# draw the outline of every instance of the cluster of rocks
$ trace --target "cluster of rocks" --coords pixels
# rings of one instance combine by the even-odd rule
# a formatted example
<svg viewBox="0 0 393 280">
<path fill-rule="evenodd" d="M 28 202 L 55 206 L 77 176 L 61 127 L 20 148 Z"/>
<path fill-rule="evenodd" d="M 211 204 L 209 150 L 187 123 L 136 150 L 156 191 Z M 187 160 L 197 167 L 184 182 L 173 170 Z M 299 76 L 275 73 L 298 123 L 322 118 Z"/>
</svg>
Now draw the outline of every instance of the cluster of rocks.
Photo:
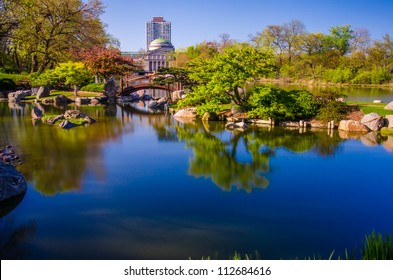
<svg viewBox="0 0 393 280">
<path fill-rule="evenodd" d="M 85 105 L 97 105 L 106 103 L 109 99 L 106 97 L 91 97 L 87 98 L 79 97 L 75 98 L 75 100 L 69 98 L 61 94 L 54 97 L 50 97 L 50 88 L 47 86 L 40 86 L 42 87 L 33 88 L 30 90 L 21 90 L 13 92 L 8 93 L 7 98 L 10 103 L 19 103 L 28 96 L 35 95 L 36 97 L 36 102 L 40 102 L 44 104 L 51 105 L 60 106 L 75 102 L 76 106 Z"/>
<path fill-rule="evenodd" d="M 1 147 L 0 150 L 0 162 L 2 162 L 8 164 L 14 165 L 14 166 L 22 164 L 20 157 L 17 155 L 13 149 L 12 145 L 6 145 L 5 147 Z"/>
<path fill-rule="evenodd" d="M 360 121 L 352 120 L 345 120 L 341 121 L 338 128 L 339 130 L 355 132 L 360 132 L 365 133 L 371 131 L 377 131 L 381 130 L 381 128 L 385 127 L 389 128 L 393 128 L 393 115 L 387 115 L 384 117 L 376 113 L 369 113 L 364 116 Z"/>
<path fill-rule="evenodd" d="M 26 97 L 32 95 L 32 94 L 31 90 L 21 90 L 17 91 L 8 93 L 8 101 L 11 102 L 19 102 Z"/>
<path fill-rule="evenodd" d="M 159 99 L 151 102 L 148 106 L 150 109 L 157 110 L 166 110 L 168 107 L 168 101 L 166 97 L 163 97 Z"/>
<path fill-rule="evenodd" d="M 118 98 L 122 101 L 120 102 L 131 102 L 146 101 L 153 100 L 153 97 L 147 94 L 145 90 L 139 90 L 135 92 L 134 92 L 127 96 L 122 96 Z"/>
<path fill-rule="evenodd" d="M 76 97 L 74 101 L 77 106 L 86 105 L 94 105 L 92 106 L 103 104 L 107 102 L 108 100 L 108 98 L 106 97 Z"/>
<path fill-rule="evenodd" d="M 79 111 L 80 110 L 67 110 L 64 114 L 55 116 L 50 118 L 46 119 L 46 122 L 52 125 L 53 125 L 59 122 L 59 127 L 63 128 L 64 129 L 68 129 L 81 125 L 88 124 L 92 124 L 96 122 L 97 121 L 84 113 Z M 41 120 L 44 116 L 43 111 L 41 110 L 36 106 L 34 106 L 31 112 L 32 118 L 34 120 Z M 76 119 L 78 119 L 82 120 L 77 123 L 75 123 L 71 121 Z"/>
</svg>

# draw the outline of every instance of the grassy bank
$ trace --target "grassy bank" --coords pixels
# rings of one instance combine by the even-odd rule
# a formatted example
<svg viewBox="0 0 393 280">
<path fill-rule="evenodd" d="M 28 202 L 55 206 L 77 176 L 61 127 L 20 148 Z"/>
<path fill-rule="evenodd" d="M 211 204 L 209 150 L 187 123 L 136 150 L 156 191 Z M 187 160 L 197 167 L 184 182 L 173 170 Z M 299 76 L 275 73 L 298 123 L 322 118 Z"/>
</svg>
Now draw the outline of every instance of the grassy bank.
<svg viewBox="0 0 393 280">
<path fill-rule="evenodd" d="M 93 97 L 102 96 L 102 93 L 92 92 L 79 91 L 77 96 L 75 96 L 73 91 L 51 91 L 49 97 L 44 97 L 47 98 L 54 98 L 54 97 L 59 95 L 63 95 L 71 99 L 73 99 L 77 97 Z M 35 94 L 30 96 L 28 96 L 23 100 L 32 101 L 36 99 L 36 98 Z"/>
<path fill-rule="evenodd" d="M 372 112 L 374 112 L 382 116 L 388 115 L 389 114 L 393 114 L 393 111 L 391 110 L 385 110 L 384 107 L 388 104 L 384 103 L 380 103 L 366 102 L 348 102 L 348 105 L 355 106 L 359 108 L 363 113 L 364 114 L 368 114 Z"/>
</svg>

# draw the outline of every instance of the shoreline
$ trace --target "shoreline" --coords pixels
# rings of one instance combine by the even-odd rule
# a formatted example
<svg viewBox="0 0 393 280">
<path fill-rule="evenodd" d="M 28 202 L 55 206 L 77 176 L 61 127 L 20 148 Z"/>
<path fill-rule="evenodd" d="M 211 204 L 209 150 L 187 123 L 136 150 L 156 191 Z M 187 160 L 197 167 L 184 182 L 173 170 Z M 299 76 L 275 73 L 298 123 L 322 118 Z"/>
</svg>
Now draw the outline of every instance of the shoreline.
<svg viewBox="0 0 393 280">
<path fill-rule="evenodd" d="M 271 83 L 277 85 L 287 85 L 304 86 L 315 87 L 313 86 L 320 87 L 329 87 L 360 88 L 375 88 L 392 89 L 393 91 L 393 83 L 385 84 L 361 84 L 339 83 L 335 83 L 327 82 L 316 80 L 293 80 L 285 78 L 278 79 L 274 78 L 268 79 L 270 78 L 265 78 L 257 80 L 263 83 Z"/>
</svg>

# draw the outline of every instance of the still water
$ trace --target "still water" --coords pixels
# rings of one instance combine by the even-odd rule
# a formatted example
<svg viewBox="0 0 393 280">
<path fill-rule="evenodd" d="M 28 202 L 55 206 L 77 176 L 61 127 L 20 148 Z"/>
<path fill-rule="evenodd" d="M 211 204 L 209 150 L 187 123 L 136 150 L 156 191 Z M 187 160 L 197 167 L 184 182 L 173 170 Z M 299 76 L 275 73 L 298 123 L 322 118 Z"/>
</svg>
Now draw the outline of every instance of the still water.
<svg viewBox="0 0 393 280">
<path fill-rule="evenodd" d="M 2 259 L 198 259 L 207 257 L 227 259 L 234 251 L 255 255 L 255 250 L 262 259 L 302 259 L 316 255 L 327 258 L 333 250 L 343 256 L 345 248 L 359 248 L 363 237 L 374 229 L 382 233 L 393 233 L 393 189 L 390 176 L 393 159 L 393 138 L 371 134 L 361 137 L 335 132 L 329 135 L 326 131 L 307 131 L 261 128 L 235 132 L 226 131 L 222 123 L 184 123 L 162 114 L 148 114 L 134 108 L 85 106 L 79 109 L 99 121 L 93 125 L 66 130 L 43 124 L 33 125 L 30 116 L 31 104 L 12 105 L 0 102 L 0 147 L 10 142 L 24 161 L 16 168 L 23 173 L 28 183 L 28 191 L 18 205 L 11 211 L 1 207 L 0 233 Z M 65 108 L 44 107 L 47 114 L 62 113 Z"/>
</svg>

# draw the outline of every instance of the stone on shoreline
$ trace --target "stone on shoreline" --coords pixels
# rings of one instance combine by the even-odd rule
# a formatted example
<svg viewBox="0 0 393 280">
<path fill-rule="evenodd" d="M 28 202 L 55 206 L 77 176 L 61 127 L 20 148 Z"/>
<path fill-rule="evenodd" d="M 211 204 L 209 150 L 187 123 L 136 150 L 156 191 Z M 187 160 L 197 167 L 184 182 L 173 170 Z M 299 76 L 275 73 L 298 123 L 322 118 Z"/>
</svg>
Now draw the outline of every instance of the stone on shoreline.
<svg viewBox="0 0 393 280">
<path fill-rule="evenodd" d="M 352 120 L 341 120 L 338 129 L 341 130 L 345 131 L 358 132 L 368 132 L 369 130 L 365 125 L 360 122 Z"/>
<path fill-rule="evenodd" d="M 196 119 L 196 109 L 194 108 L 185 108 L 180 110 L 176 113 L 174 115 L 175 118 L 183 118 L 192 119 Z"/>
<path fill-rule="evenodd" d="M 31 90 L 18 90 L 20 91 L 10 92 L 8 95 L 8 101 L 11 102 L 18 102 L 25 98 L 26 97 L 32 95 L 32 94 Z"/>
<path fill-rule="evenodd" d="M 49 86 L 40 86 L 36 94 L 36 98 L 38 99 L 42 98 L 47 97 L 50 95 L 50 90 Z"/>
<path fill-rule="evenodd" d="M 368 127 L 371 131 L 377 131 L 381 129 L 384 125 L 384 118 L 378 114 L 376 113 L 370 113 L 366 115 L 361 119 L 361 123 Z"/>
</svg>

